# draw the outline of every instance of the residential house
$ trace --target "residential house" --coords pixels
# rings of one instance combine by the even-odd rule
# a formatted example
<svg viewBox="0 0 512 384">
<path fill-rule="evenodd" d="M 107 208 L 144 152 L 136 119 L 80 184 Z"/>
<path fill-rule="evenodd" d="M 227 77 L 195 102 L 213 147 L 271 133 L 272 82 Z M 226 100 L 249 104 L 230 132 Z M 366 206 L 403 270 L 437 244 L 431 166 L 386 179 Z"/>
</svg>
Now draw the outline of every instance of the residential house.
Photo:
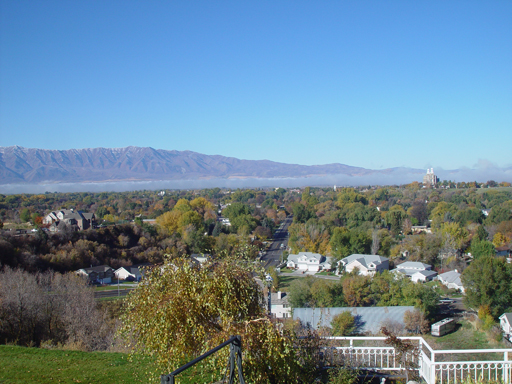
<svg viewBox="0 0 512 384">
<path fill-rule="evenodd" d="M 142 263 L 144 264 L 133 265 L 129 267 L 122 267 L 114 271 L 114 276 L 120 280 L 140 281 L 144 275 L 144 269 L 153 265 L 149 263 Z"/>
<path fill-rule="evenodd" d="M 434 280 L 437 275 L 437 272 L 429 270 L 424 270 L 426 271 L 419 271 L 415 272 L 412 276 L 410 276 L 412 282 L 426 282 Z"/>
<path fill-rule="evenodd" d="M 217 221 L 219 221 L 222 225 L 229 226 L 227 227 L 231 226 L 231 223 L 229 218 L 227 218 L 219 216 L 217 219 Z"/>
<path fill-rule="evenodd" d="M 461 281 L 460 276 L 462 275 L 456 270 L 452 270 L 454 271 L 449 271 L 438 275 L 438 279 L 441 283 L 449 288 L 454 289 L 461 290 L 459 291 L 464 292 L 464 288 Z"/>
<path fill-rule="evenodd" d="M 271 313 L 273 317 L 278 318 L 287 318 L 291 317 L 291 308 L 289 303 L 287 293 L 278 291 L 280 292 L 275 293 L 271 293 Z"/>
<path fill-rule="evenodd" d="M 94 213 L 85 213 L 81 211 L 76 211 L 73 209 L 62 209 L 64 210 L 50 212 L 43 219 L 43 224 L 50 225 L 50 231 L 55 232 L 61 230 L 63 226 L 62 224 L 65 224 L 75 230 L 85 230 L 94 226 L 96 218 Z"/>
<path fill-rule="evenodd" d="M 191 259 L 201 265 L 205 263 L 207 261 L 212 258 L 212 255 L 210 254 L 202 254 L 195 253 L 191 254 Z"/>
<path fill-rule="evenodd" d="M 348 256 L 338 262 L 338 269 L 348 273 L 352 272 L 356 267 L 359 271 L 359 274 L 361 275 L 368 276 L 366 275 L 372 276 L 376 273 L 380 273 L 385 270 L 389 270 L 389 259 L 378 255 L 353 254 Z"/>
<path fill-rule="evenodd" d="M 419 262 L 406 261 L 404 263 L 397 265 L 395 269 L 391 270 L 391 272 L 396 273 L 404 274 L 414 282 L 424 282 L 433 280 L 437 276 L 437 272 L 431 270 L 431 265 Z"/>
<path fill-rule="evenodd" d="M 503 313 L 499 318 L 500 322 L 500 326 L 504 334 L 504 337 L 508 340 L 512 342 L 512 313 Z"/>
<path fill-rule="evenodd" d="M 114 270 L 110 266 L 104 265 L 94 267 L 86 268 L 82 268 L 75 272 L 79 275 L 86 277 L 90 283 L 96 283 L 107 284 L 111 283 L 114 275 Z"/>
<path fill-rule="evenodd" d="M 431 228 L 430 228 L 426 226 L 411 226 L 411 230 L 413 234 L 418 234 L 423 232 L 426 233 L 432 233 Z"/>
<path fill-rule="evenodd" d="M 505 257 L 509 263 L 508 258 L 509 260 L 512 256 L 512 251 L 510 247 L 511 246 L 505 245 L 496 248 L 496 256 L 498 256 Z"/>
<path fill-rule="evenodd" d="M 289 254 L 287 261 L 287 268 L 295 268 L 303 271 L 312 272 L 317 272 L 321 270 L 330 270 L 332 267 L 331 262 L 332 258 L 323 256 L 323 255 L 317 253 L 307 252 L 299 252 L 299 254 Z"/>
</svg>

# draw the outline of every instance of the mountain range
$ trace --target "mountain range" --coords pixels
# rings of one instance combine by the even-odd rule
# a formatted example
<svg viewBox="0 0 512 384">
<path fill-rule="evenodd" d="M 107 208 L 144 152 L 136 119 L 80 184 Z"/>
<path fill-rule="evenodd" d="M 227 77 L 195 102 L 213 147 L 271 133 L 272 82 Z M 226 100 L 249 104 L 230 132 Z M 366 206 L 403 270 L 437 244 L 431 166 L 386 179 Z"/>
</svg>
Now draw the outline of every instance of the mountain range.
<svg viewBox="0 0 512 384">
<path fill-rule="evenodd" d="M 192 180 L 222 178 L 226 179 L 233 178 L 245 179 L 256 178 L 299 178 L 335 175 L 354 176 L 364 176 L 394 174 L 401 172 L 420 175 L 426 171 L 410 168 L 392 168 L 381 170 L 373 170 L 336 163 L 332 164 L 310 166 L 275 162 L 267 160 L 245 160 L 217 155 L 207 155 L 189 151 L 164 150 L 147 147 L 103 148 L 59 150 L 34 149 L 16 146 L 0 147 L 0 184 L 76 183 L 167 180 Z"/>
</svg>

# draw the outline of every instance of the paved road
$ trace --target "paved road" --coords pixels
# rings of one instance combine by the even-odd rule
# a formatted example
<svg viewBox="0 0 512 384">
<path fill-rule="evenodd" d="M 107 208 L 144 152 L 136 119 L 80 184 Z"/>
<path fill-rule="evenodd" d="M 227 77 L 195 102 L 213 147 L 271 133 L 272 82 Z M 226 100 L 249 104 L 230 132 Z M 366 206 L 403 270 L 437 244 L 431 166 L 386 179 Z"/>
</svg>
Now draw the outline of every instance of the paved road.
<svg viewBox="0 0 512 384">
<path fill-rule="evenodd" d="M 283 252 L 287 247 L 288 241 L 288 233 L 287 229 L 292 222 L 293 218 L 292 216 L 288 216 L 282 223 L 276 231 L 272 242 L 265 255 L 261 259 L 264 264 L 265 269 L 266 269 L 272 266 L 277 267 L 280 263 L 281 256 Z M 280 245 L 283 244 L 283 247 Z"/>
<path fill-rule="evenodd" d="M 452 298 L 453 302 L 451 303 L 439 303 L 439 313 L 447 317 L 462 317 L 467 310 L 463 304 L 462 302 L 463 298 Z"/>
</svg>

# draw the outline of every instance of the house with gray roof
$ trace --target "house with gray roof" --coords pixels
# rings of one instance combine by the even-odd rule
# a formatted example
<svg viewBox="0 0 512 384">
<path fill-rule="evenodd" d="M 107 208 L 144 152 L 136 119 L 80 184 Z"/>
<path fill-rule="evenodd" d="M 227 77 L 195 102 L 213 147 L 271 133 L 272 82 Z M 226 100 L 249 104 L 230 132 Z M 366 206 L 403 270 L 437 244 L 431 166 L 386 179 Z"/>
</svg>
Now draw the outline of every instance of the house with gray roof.
<svg viewBox="0 0 512 384">
<path fill-rule="evenodd" d="M 379 273 L 385 270 L 389 270 L 389 259 L 378 255 L 352 254 L 338 262 L 338 269 L 347 273 L 351 272 L 357 268 L 360 275 L 368 276 L 372 276 L 376 273 Z"/>
<path fill-rule="evenodd" d="M 287 293 L 278 291 L 280 292 L 275 293 L 271 293 L 271 313 L 273 317 L 278 318 L 291 318 L 291 308 L 289 303 Z"/>
<path fill-rule="evenodd" d="M 441 283 L 449 288 L 460 290 L 462 292 L 464 292 L 464 288 L 461 281 L 460 276 L 462 275 L 456 270 L 452 270 L 454 271 L 449 271 L 438 275 L 438 279 Z"/>
<path fill-rule="evenodd" d="M 127 280 L 140 281 L 144 275 L 145 269 L 150 267 L 153 265 L 150 263 L 142 263 L 144 264 L 139 264 L 126 267 L 122 267 L 114 271 L 114 275 L 121 280 Z"/>
<path fill-rule="evenodd" d="M 321 270 L 330 270 L 332 267 L 331 263 L 332 257 L 326 257 L 322 255 L 317 253 L 307 252 L 299 252 L 299 254 L 289 254 L 287 261 L 287 267 L 309 272 L 317 272 Z"/>
<path fill-rule="evenodd" d="M 414 273 L 410 276 L 411 281 L 416 282 L 426 282 L 431 281 L 435 279 L 437 275 L 437 272 L 429 270 L 426 270 L 422 271 L 418 271 Z"/>
<path fill-rule="evenodd" d="M 110 284 L 114 275 L 114 269 L 107 265 L 102 265 L 100 266 L 91 267 L 87 268 L 83 268 L 76 271 L 76 273 L 80 276 L 86 277 L 89 282 L 92 283 Z"/>
<path fill-rule="evenodd" d="M 43 224 L 50 224 L 50 231 L 55 232 L 59 231 L 62 224 L 65 224 L 73 229 L 78 230 L 84 230 L 94 226 L 96 218 L 94 213 L 85 213 L 81 211 L 76 211 L 73 209 L 62 209 L 62 210 L 51 212 L 43 218 Z"/>
<path fill-rule="evenodd" d="M 414 282 L 424 282 L 433 280 L 437 276 L 437 272 L 431 270 L 431 265 L 419 262 L 407 261 L 403 263 L 398 265 L 397 265 L 395 269 L 391 270 L 391 272 L 404 275 L 411 279 Z"/>
<path fill-rule="evenodd" d="M 392 307 L 343 307 L 321 308 L 295 308 L 293 312 L 293 320 L 300 320 L 305 327 L 307 325 L 315 329 L 323 327 L 331 327 L 331 323 L 334 317 L 343 312 L 348 311 L 355 317 L 356 331 L 357 334 L 378 334 L 382 326 L 386 325 L 387 322 L 391 322 L 404 325 L 404 316 L 406 311 L 414 311 L 414 306 L 394 306 Z"/>
</svg>

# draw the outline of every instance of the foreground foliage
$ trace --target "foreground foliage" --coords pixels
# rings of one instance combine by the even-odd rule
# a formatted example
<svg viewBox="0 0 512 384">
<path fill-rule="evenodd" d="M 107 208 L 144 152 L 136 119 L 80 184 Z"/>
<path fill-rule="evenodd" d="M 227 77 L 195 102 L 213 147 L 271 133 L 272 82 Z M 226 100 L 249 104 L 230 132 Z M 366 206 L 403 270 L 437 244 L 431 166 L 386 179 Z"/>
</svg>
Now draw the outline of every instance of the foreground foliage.
<svg viewBox="0 0 512 384">
<path fill-rule="evenodd" d="M 252 275 L 257 272 L 242 256 L 237 258 L 229 257 L 200 266 L 184 258 L 168 260 L 164 267 L 149 272 L 144 281 L 128 298 L 121 333 L 125 338 L 132 338 L 133 355 L 144 354 L 157 363 L 152 377 L 157 379 L 160 374 L 172 372 L 176 368 L 222 343 L 232 335 L 241 335 L 242 341 L 244 374 L 247 381 L 256 383 L 300 382 L 301 377 L 310 379 L 310 373 L 315 370 L 315 359 L 318 347 L 312 334 L 298 341 L 293 331 L 280 329 L 264 315 L 262 303 L 262 292 Z M 210 360 L 210 365 L 220 371 L 225 367 L 229 351 L 225 347 Z"/>
<path fill-rule="evenodd" d="M 464 301 L 470 308 L 477 309 L 481 306 L 486 305 L 490 307 L 490 313 L 495 319 L 505 312 L 509 312 L 512 308 L 512 264 L 507 263 L 504 258 L 498 258 L 487 256 L 483 256 L 473 261 L 467 269 L 462 273 L 461 280 L 464 285 L 466 294 Z"/>
</svg>

